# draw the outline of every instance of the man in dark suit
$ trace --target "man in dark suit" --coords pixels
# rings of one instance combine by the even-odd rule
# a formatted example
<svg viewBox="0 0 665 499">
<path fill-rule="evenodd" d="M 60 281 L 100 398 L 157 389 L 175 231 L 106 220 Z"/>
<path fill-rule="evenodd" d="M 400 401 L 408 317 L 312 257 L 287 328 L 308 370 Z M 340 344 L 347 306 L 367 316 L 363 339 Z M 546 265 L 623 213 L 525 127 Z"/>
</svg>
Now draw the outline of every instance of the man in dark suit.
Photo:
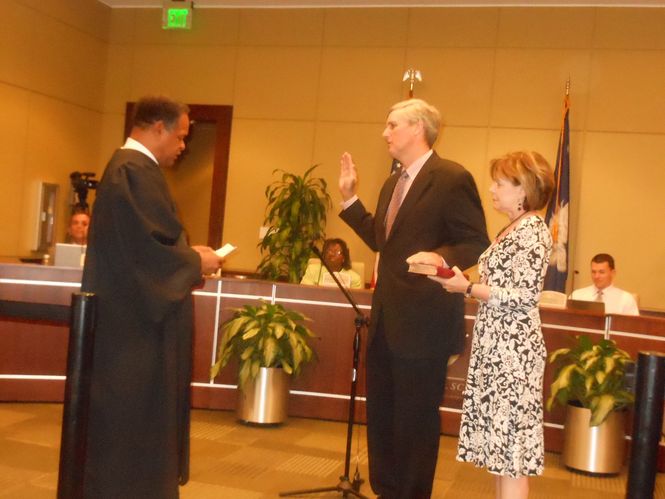
<svg viewBox="0 0 665 499">
<path fill-rule="evenodd" d="M 392 106 L 383 135 L 391 155 L 403 165 L 402 169 L 389 177 L 382 188 L 374 215 L 368 212 L 356 195 L 357 172 L 350 154 L 344 153 L 341 159 L 339 186 L 344 202 L 341 217 L 372 250 L 380 252 L 377 283 L 373 297 L 367 352 L 367 410 L 370 480 L 373 491 L 382 497 L 393 499 L 421 499 L 430 497 L 437 458 L 440 433 L 439 405 L 443 396 L 448 358 L 462 351 L 464 344 L 463 298 L 461 294 L 442 293 L 436 283 L 421 275 L 409 274 L 406 259 L 421 251 L 436 252 L 442 257 L 436 264 L 466 268 L 475 264 L 480 254 L 489 244 L 481 202 L 472 176 L 461 165 L 440 158 L 431 148 L 439 133 L 440 117 L 436 108 L 419 99 L 411 99 Z"/>
</svg>

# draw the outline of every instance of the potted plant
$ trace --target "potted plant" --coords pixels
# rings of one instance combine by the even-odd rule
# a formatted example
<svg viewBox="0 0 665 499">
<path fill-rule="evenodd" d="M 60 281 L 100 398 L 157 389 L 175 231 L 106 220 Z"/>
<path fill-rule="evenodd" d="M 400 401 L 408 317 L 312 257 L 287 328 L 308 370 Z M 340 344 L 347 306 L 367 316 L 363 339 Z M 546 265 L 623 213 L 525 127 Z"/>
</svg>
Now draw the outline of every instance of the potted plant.
<svg viewBox="0 0 665 499">
<path fill-rule="evenodd" d="M 596 345 L 586 335 L 577 336 L 576 345 L 572 348 L 565 348 L 554 351 L 549 358 L 550 363 L 558 363 L 554 380 L 551 386 L 551 393 L 546 405 L 549 411 L 555 402 L 566 407 L 566 417 L 564 431 L 563 463 L 570 468 L 592 473 L 614 474 L 619 472 L 623 463 L 625 452 L 624 432 L 626 408 L 634 402 L 634 395 L 625 388 L 626 367 L 633 362 L 629 354 L 617 347 L 615 341 L 602 339 Z"/>
<path fill-rule="evenodd" d="M 218 350 L 217 360 L 211 369 L 211 377 L 216 377 L 221 369 L 234 357 L 239 361 L 238 382 L 238 415 L 241 420 L 254 423 L 281 423 L 286 419 L 289 388 L 288 375 L 298 375 L 302 366 L 314 358 L 314 353 L 308 344 L 309 339 L 315 337 L 312 331 L 303 324 L 309 319 L 295 311 L 287 309 L 280 304 L 273 304 L 263 301 L 258 305 L 246 305 L 241 308 L 236 309 L 232 317 L 221 325 L 222 338 Z"/>
<path fill-rule="evenodd" d="M 264 224 L 268 229 L 266 235 L 259 244 L 262 257 L 257 269 L 262 278 L 273 280 L 284 280 L 298 284 L 305 272 L 311 253 L 311 246 L 325 239 L 326 212 L 331 206 L 331 198 L 327 191 L 327 182 L 322 178 L 313 177 L 312 173 L 318 165 L 313 165 L 302 177 L 279 169 L 272 172 L 282 172 L 281 179 L 270 184 L 265 191 L 268 202 Z"/>
</svg>

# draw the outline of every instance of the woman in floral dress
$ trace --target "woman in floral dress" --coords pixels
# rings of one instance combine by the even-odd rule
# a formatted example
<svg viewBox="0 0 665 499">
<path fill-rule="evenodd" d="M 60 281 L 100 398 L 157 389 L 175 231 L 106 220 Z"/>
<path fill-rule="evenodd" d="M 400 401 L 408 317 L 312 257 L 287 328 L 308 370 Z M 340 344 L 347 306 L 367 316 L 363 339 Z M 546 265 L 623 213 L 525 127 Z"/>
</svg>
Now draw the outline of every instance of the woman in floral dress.
<svg viewBox="0 0 665 499">
<path fill-rule="evenodd" d="M 493 182 L 490 189 L 494 208 L 508 216 L 509 222 L 479 259 L 480 283 L 469 282 L 457 267 L 453 268 L 456 275 L 449 279 L 436 278 L 447 292 L 463 293 L 480 301 L 476 320 L 462 413 L 457 459 L 483 467 L 496 476 L 496 497 L 500 499 L 526 498 L 528 494 L 528 476 L 542 474 L 544 461 L 542 384 L 546 353 L 542 335 L 538 303 L 550 255 L 552 243 L 548 228 L 537 212 L 546 206 L 553 188 L 552 169 L 539 153 L 515 152 L 492 161 L 490 167 Z M 441 256 L 429 253 L 419 253 L 409 258 L 409 262 L 441 264 Z"/>
</svg>

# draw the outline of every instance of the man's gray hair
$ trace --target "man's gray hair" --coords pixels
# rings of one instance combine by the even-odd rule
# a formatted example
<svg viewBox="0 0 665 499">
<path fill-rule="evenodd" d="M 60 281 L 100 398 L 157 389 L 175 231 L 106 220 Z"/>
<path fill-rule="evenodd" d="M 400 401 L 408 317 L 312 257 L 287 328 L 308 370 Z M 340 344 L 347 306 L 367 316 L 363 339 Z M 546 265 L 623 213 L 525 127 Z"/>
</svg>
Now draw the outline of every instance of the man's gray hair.
<svg viewBox="0 0 665 499">
<path fill-rule="evenodd" d="M 413 99 L 401 101 L 391 107 L 390 112 L 397 111 L 401 114 L 411 123 L 422 122 L 424 128 L 426 141 L 431 148 L 438 137 L 441 125 L 441 117 L 439 111 L 433 106 L 421 99 Z"/>
</svg>

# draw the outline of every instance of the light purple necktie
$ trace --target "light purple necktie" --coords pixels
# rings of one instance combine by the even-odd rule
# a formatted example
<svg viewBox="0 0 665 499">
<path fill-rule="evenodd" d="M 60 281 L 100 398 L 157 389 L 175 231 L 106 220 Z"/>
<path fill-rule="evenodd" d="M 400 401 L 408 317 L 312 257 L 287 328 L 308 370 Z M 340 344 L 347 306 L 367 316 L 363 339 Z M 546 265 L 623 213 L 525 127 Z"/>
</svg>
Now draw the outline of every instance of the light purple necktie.
<svg viewBox="0 0 665 499">
<path fill-rule="evenodd" d="M 399 175 L 400 175 L 393 192 L 387 212 L 385 224 L 386 230 L 386 239 L 388 237 L 404 196 L 404 192 L 409 175 L 404 168 Z"/>
</svg>

